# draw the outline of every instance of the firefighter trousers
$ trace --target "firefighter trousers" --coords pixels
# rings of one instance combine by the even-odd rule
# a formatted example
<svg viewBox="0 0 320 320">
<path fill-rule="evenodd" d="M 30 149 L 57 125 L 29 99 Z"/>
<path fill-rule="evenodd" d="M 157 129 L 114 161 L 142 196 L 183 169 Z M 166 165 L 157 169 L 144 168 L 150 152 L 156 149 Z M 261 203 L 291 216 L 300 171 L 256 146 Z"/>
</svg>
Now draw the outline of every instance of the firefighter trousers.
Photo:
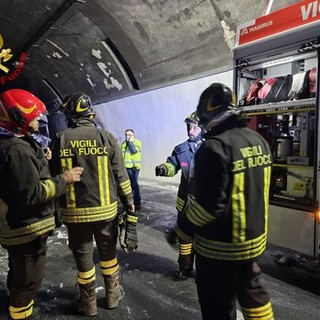
<svg viewBox="0 0 320 320">
<path fill-rule="evenodd" d="M 243 261 L 238 262 L 232 261 L 221 261 L 205 258 L 196 253 L 196 279 L 198 295 L 203 320 L 236 320 L 236 298 L 237 298 L 242 310 L 245 319 L 255 319 L 274 320 L 272 308 L 269 296 L 261 278 L 261 270 L 256 261 Z"/>
<path fill-rule="evenodd" d="M 179 254 L 178 261 L 179 267 L 181 270 L 186 269 L 191 270 L 193 269 L 194 257 L 193 243 L 189 241 L 179 238 Z"/>
<path fill-rule="evenodd" d="M 43 237 L 39 237 L 31 242 L 24 244 L 9 246 L 3 246 L 8 252 L 9 269 L 7 277 L 7 287 L 9 291 L 9 306 L 21 310 L 24 308 L 32 307 L 34 297 L 41 283 L 45 273 L 46 257 L 47 248 L 46 244 L 48 235 L 44 235 Z"/>
<path fill-rule="evenodd" d="M 93 255 L 94 247 L 93 242 L 95 239 L 99 255 L 100 261 L 111 261 L 116 259 L 116 248 L 118 232 L 117 225 L 114 221 L 108 222 L 103 221 L 99 222 L 95 222 L 79 223 L 67 224 L 69 243 L 69 247 L 73 253 L 74 258 L 76 262 L 78 271 L 82 272 L 86 272 L 93 269 L 95 265 L 93 259 Z"/>
<path fill-rule="evenodd" d="M 188 239 L 184 239 L 179 237 L 178 239 L 179 243 L 179 255 L 178 259 L 179 269 L 182 270 L 193 270 L 194 258 L 193 238 Z M 178 210 L 178 221 L 183 216 L 183 212 L 182 212 Z"/>
</svg>

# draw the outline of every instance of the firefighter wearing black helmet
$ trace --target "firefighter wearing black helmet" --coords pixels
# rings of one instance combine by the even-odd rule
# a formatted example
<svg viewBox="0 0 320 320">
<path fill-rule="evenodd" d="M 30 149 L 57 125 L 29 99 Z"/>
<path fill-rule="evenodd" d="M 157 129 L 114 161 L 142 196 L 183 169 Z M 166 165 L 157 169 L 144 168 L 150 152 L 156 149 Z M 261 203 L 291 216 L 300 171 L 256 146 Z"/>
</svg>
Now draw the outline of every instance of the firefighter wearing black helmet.
<svg viewBox="0 0 320 320">
<path fill-rule="evenodd" d="M 181 169 L 181 174 L 176 203 L 176 208 L 178 212 L 178 217 L 180 216 L 187 201 L 188 185 L 188 179 L 192 160 L 197 149 L 202 141 L 202 136 L 200 127 L 198 125 L 199 119 L 195 112 L 192 112 L 184 121 L 187 127 L 188 140 L 176 146 L 172 152 L 171 156 L 168 157 L 165 163 L 156 166 L 155 170 L 156 176 L 174 177 Z M 179 254 L 178 261 L 179 267 L 176 272 L 176 276 L 179 280 L 183 280 L 192 275 L 191 273 L 193 269 L 194 257 L 194 252 L 192 243 L 192 239 L 187 240 L 185 239 L 179 239 Z M 169 237 L 169 241 L 172 245 L 176 240 L 176 236 L 175 232 L 170 232 Z"/>
<path fill-rule="evenodd" d="M 126 219 L 128 230 L 121 245 L 126 252 L 131 251 L 137 248 L 136 224 L 138 219 L 134 210 L 132 192 L 130 182 L 122 157 L 121 151 L 117 140 L 112 134 L 105 130 L 97 128 L 95 120 L 95 113 L 92 107 L 90 99 L 87 95 L 81 92 L 69 95 L 65 98 L 61 108 L 65 115 L 69 128 L 57 134 L 53 142 L 51 166 L 53 172 L 62 172 L 73 164 L 78 164 L 84 167 L 83 179 L 80 183 L 68 189 L 66 196 L 60 198 L 60 203 L 62 220 L 68 229 L 69 245 L 75 259 L 78 271 L 76 282 L 80 290 L 80 298 L 74 306 L 76 311 L 88 316 L 95 316 L 97 312 L 97 301 L 95 291 L 95 281 L 96 277 L 95 264 L 93 260 L 93 241 L 95 240 L 99 252 L 100 264 L 105 284 L 106 302 L 106 308 L 111 309 L 116 308 L 123 295 L 123 290 L 119 283 L 120 266 L 117 258 L 116 249 L 118 230 L 115 222 L 118 212 L 118 198 L 127 212 Z"/>
<path fill-rule="evenodd" d="M 82 92 L 76 92 L 78 93 L 73 93 L 65 97 L 63 102 L 61 106 L 61 110 L 64 114 L 68 123 L 68 127 L 72 127 L 76 125 L 80 118 L 87 118 L 94 119 L 95 113 L 92 107 L 91 100 L 89 96 Z"/>
<path fill-rule="evenodd" d="M 191 192 L 188 197 L 188 203 L 184 215 L 178 222 L 177 231 L 180 237 L 193 237 L 196 256 L 197 287 L 203 320 L 215 319 L 236 320 L 236 296 L 246 319 L 274 319 L 272 307 L 268 294 L 261 281 L 261 271 L 256 260 L 265 250 L 267 239 L 268 211 L 268 198 L 272 158 L 268 144 L 258 133 L 246 127 L 248 119 L 243 115 L 234 106 L 233 94 L 228 87 L 220 83 L 214 83 L 201 94 L 196 114 L 200 117 L 199 125 L 203 128 L 205 140 L 199 148 L 194 159 L 194 171 L 190 181 Z"/>
</svg>

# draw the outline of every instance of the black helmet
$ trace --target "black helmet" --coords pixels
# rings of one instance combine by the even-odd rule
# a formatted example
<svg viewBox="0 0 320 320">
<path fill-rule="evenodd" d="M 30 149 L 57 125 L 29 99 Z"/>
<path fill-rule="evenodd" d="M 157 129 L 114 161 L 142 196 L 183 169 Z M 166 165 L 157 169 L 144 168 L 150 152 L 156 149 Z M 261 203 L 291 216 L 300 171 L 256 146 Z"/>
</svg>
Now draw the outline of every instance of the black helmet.
<svg viewBox="0 0 320 320">
<path fill-rule="evenodd" d="M 196 113 L 197 112 L 195 112 L 191 113 L 190 115 L 188 115 L 184 121 L 187 124 L 193 124 L 198 126 L 199 122 L 199 118 Z"/>
<path fill-rule="evenodd" d="M 213 119 L 229 109 L 230 107 L 234 108 L 235 107 L 233 94 L 229 87 L 221 83 L 214 83 L 204 90 L 200 97 L 199 102 L 196 113 L 199 118 L 199 125 L 204 126 Z"/>
<path fill-rule="evenodd" d="M 64 114 L 66 118 L 67 121 L 71 123 L 76 121 L 77 119 L 82 118 L 94 118 L 96 114 L 92 108 L 91 100 L 89 96 L 82 92 L 76 92 L 78 93 L 73 93 L 65 97 L 65 98 L 61 106 L 61 110 Z"/>
</svg>

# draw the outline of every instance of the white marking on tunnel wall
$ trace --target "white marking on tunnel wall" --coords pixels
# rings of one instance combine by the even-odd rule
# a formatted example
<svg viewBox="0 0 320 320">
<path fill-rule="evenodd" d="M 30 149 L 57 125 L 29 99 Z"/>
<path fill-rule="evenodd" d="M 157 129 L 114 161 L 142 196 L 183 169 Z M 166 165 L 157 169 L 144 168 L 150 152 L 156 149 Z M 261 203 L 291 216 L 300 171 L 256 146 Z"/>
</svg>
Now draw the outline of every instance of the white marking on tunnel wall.
<svg viewBox="0 0 320 320">
<path fill-rule="evenodd" d="M 110 72 L 108 72 L 106 71 L 107 67 L 105 63 L 101 62 L 98 62 L 97 65 L 101 71 L 105 74 L 106 77 L 109 77 L 110 76 Z"/>
<path fill-rule="evenodd" d="M 126 71 L 123 67 L 121 63 L 118 59 L 116 55 L 114 54 L 112 50 L 105 41 L 101 41 L 102 44 L 106 49 L 118 67 L 122 74 L 125 80 L 128 87 L 129 91 L 133 92 L 133 87 L 130 79 Z M 122 86 L 121 84 L 121 89 L 118 88 L 119 92 L 122 88 Z M 116 81 L 119 83 L 117 80 Z M 105 81 L 104 82 L 105 84 Z"/>
<path fill-rule="evenodd" d="M 123 89 L 122 83 L 121 85 L 118 80 L 112 77 L 110 77 L 111 83 L 112 84 L 109 84 L 108 79 L 104 78 L 103 82 L 106 88 L 108 89 L 113 88 L 117 88 L 118 90 L 119 91 Z"/>
<path fill-rule="evenodd" d="M 122 83 L 121 85 L 118 80 L 113 77 L 110 77 L 112 70 L 110 69 L 106 70 L 107 68 L 106 64 L 102 62 L 98 62 L 97 65 L 99 68 L 104 74 L 108 79 L 105 78 L 104 78 L 103 82 L 107 89 L 113 88 L 117 88 L 118 90 L 119 91 L 123 89 Z M 111 83 L 110 84 L 108 80 L 109 78 L 111 81 Z"/>
<path fill-rule="evenodd" d="M 93 89 L 95 86 L 97 85 L 93 83 L 89 75 L 87 73 L 87 80 Z"/>
<path fill-rule="evenodd" d="M 224 32 L 224 37 L 227 44 L 230 50 L 233 50 L 234 45 L 234 41 L 235 33 L 234 31 L 230 31 L 230 27 L 228 26 L 224 20 L 221 20 L 220 22 Z"/>
<path fill-rule="evenodd" d="M 61 54 L 58 52 L 51 52 L 50 54 L 53 58 L 62 59 L 63 58 Z"/>
<path fill-rule="evenodd" d="M 55 43 L 52 41 L 48 39 L 46 39 L 46 41 L 57 49 L 63 54 L 67 57 L 69 57 L 69 54 L 66 52 L 60 47 Z"/>
<path fill-rule="evenodd" d="M 101 60 L 102 59 L 101 54 L 101 50 L 92 49 L 92 56 L 96 57 L 96 58 Z"/>
</svg>

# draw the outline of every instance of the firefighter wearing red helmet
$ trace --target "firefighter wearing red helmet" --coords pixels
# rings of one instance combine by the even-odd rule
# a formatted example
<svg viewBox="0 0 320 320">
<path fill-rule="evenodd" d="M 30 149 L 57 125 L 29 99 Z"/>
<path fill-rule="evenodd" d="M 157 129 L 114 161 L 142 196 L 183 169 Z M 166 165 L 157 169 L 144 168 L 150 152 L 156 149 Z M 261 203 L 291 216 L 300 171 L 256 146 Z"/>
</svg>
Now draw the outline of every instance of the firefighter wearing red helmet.
<svg viewBox="0 0 320 320">
<path fill-rule="evenodd" d="M 34 297 L 40 285 L 44 275 L 46 258 L 46 244 L 48 236 L 55 227 L 54 210 L 55 212 L 54 199 L 65 192 L 66 185 L 80 180 L 83 168 L 74 168 L 61 175 L 51 177 L 47 161 L 41 147 L 32 137 L 32 133 L 38 130 L 40 117 L 47 111 L 43 102 L 30 92 L 19 89 L 11 89 L 0 94 L 0 240 L 1 246 L 8 251 L 9 269 L 7 277 L 7 283 L 9 295 L 9 319 L 40 319 L 40 315 L 34 308 Z"/>
<path fill-rule="evenodd" d="M 236 320 L 236 299 L 237 297 L 245 319 L 274 319 L 272 307 L 269 296 L 262 282 L 260 268 L 256 260 L 266 249 L 267 237 L 269 189 L 272 161 L 272 156 L 267 142 L 256 132 L 247 127 L 248 118 L 235 108 L 233 94 L 228 87 L 220 83 L 214 83 L 201 94 L 197 110 L 200 125 L 204 132 L 204 140 L 194 157 L 194 169 L 190 178 L 187 208 L 178 223 L 177 230 L 180 237 L 193 238 L 196 255 L 196 279 L 198 295 L 203 320 L 213 319 Z"/>
<path fill-rule="evenodd" d="M 46 108 L 43 102 L 35 96 L 27 91 L 19 89 L 12 89 L 5 92 L 1 94 L 0 109 L 0 127 L 19 136 L 24 136 L 30 129 L 29 125 L 31 121 L 38 117 L 46 113 Z"/>
</svg>

